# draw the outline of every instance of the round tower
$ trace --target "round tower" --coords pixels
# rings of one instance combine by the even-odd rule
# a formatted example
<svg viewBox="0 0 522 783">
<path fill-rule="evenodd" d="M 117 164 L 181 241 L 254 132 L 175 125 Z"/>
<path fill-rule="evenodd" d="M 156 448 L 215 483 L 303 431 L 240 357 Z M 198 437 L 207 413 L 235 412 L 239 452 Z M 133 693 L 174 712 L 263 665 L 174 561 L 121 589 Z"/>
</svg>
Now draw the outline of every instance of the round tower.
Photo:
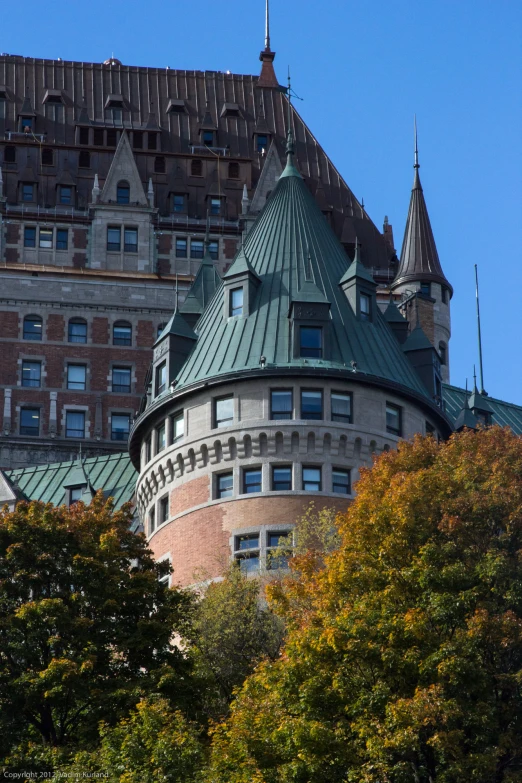
<svg viewBox="0 0 522 783">
<path fill-rule="evenodd" d="M 136 495 L 138 507 L 151 547 L 157 559 L 169 558 L 174 568 L 173 582 L 188 584 L 219 576 L 233 557 L 250 574 L 271 566 L 270 555 L 282 534 L 287 534 L 311 501 L 343 510 L 348 506 L 360 468 L 371 464 L 373 454 L 396 447 L 398 440 L 429 431 L 447 437 L 452 425 L 435 401 L 377 304 L 375 282 L 360 260 L 358 248 L 351 264 L 293 162 L 293 138 L 289 135 L 287 164 L 273 192 L 229 270 L 216 287 L 197 322 L 188 323 L 182 311 L 177 311 L 155 344 L 150 391 L 146 407 L 135 422 L 130 438 L 130 455 L 139 473 Z M 195 318 L 196 297 L 192 301 L 191 318 Z"/>
<path fill-rule="evenodd" d="M 451 336 L 451 326 L 450 303 L 453 291 L 442 270 L 419 176 L 417 134 L 415 126 L 414 180 L 404 238 L 397 273 L 391 287 L 394 293 L 403 295 L 399 306 L 411 325 L 418 320 L 423 330 L 440 357 L 443 382 L 449 383 L 450 377 L 449 352 L 449 343 Z"/>
</svg>

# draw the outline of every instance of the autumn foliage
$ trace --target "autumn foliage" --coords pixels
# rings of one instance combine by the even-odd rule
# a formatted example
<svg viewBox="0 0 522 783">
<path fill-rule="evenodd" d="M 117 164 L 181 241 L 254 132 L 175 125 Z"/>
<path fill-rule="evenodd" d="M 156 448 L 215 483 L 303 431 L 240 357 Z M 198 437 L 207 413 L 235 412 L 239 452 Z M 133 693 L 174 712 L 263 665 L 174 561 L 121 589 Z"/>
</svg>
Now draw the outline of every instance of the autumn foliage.
<svg viewBox="0 0 522 783">
<path fill-rule="evenodd" d="M 456 435 L 440 446 L 432 437 L 401 444 L 397 452 L 384 453 L 357 484 L 357 498 L 346 514 L 338 519 L 342 545 L 327 558 L 324 569 L 307 568 L 306 555 L 300 558 L 298 576 L 270 589 L 272 603 L 287 622 L 288 638 L 280 659 L 261 664 L 240 690 L 229 719 L 215 730 L 212 763 L 207 779 L 211 783 L 409 783 L 514 783 L 522 778 L 522 440 L 506 430 L 493 428 Z"/>
</svg>

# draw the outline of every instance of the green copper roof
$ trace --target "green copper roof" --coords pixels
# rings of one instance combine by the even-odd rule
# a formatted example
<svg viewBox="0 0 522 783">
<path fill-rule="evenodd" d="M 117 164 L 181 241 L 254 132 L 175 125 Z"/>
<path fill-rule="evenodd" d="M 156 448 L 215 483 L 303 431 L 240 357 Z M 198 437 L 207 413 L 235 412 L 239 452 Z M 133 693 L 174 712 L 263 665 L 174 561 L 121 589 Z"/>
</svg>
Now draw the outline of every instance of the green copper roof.
<svg viewBox="0 0 522 783">
<path fill-rule="evenodd" d="M 241 249 L 230 267 L 224 276 L 224 279 L 228 279 L 237 275 L 247 273 L 252 273 L 257 277 L 247 257 L 242 249 Z"/>
<path fill-rule="evenodd" d="M 400 323 L 404 324 L 407 323 L 406 320 L 399 310 L 396 304 L 392 301 L 390 301 L 384 313 L 384 317 L 388 323 Z"/>
<path fill-rule="evenodd" d="M 193 331 L 182 316 L 178 310 L 172 316 L 169 321 L 156 340 L 155 345 L 167 335 L 170 334 L 177 335 L 183 337 L 187 337 L 191 339 L 197 339 L 197 335 Z"/>
<path fill-rule="evenodd" d="M 412 331 L 402 346 L 402 351 L 407 352 L 422 350 L 432 350 L 433 346 L 420 326 L 419 324 Z"/>
<path fill-rule="evenodd" d="M 380 311 L 376 307 L 373 322 L 358 321 L 339 283 L 349 266 L 349 260 L 302 178 L 294 169 L 291 155 L 290 162 L 245 241 L 243 251 L 261 283 L 255 289 L 247 317 L 225 318 L 223 302 L 224 286 L 220 286 L 198 323 L 199 339 L 178 376 L 177 389 L 202 380 L 259 367 L 260 357 L 265 356 L 267 369 L 302 367 L 343 369 L 355 360 L 358 373 L 371 375 L 403 385 L 427 397 L 424 386 L 407 359 Z M 313 286 L 321 300 L 330 303 L 331 338 L 329 342 L 329 360 L 293 358 L 290 343 L 291 333 L 289 317 L 292 302 L 297 302 L 308 296 L 309 283 Z"/>
<path fill-rule="evenodd" d="M 522 407 L 511 403 L 505 402 L 488 396 L 487 400 L 492 413 L 492 423 L 510 427 L 513 432 L 518 435 L 522 435 Z M 470 393 L 458 387 L 445 384 L 443 386 L 443 397 L 446 413 L 453 423 L 455 422 L 464 405 L 466 398 L 470 396 Z"/>
<path fill-rule="evenodd" d="M 362 263 L 360 259 L 359 244 L 356 242 L 355 256 L 351 264 L 339 282 L 342 284 L 354 279 L 354 278 L 358 278 L 370 283 L 375 286 L 376 284 L 374 279 L 369 271 Z"/>
<path fill-rule="evenodd" d="M 11 482 L 15 482 L 27 500 L 38 500 L 58 506 L 65 502 L 66 495 L 65 488 L 71 485 L 71 478 L 78 478 L 78 486 L 83 483 L 82 477 L 84 471 L 94 491 L 102 489 L 106 497 L 113 497 L 117 509 L 133 497 L 137 478 L 137 474 L 127 453 L 113 454 L 88 458 L 83 461 L 83 470 L 76 460 L 17 469 L 5 472 Z"/>
<path fill-rule="evenodd" d="M 192 313 L 201 314 L 210 301 L 220 282 L 220 277 L 218 272 L 209 253 L 208 242 L 206 242 L 206 251 L 200 267 L 193 282 L 185 300 L 179 307 L 179 312 L 184 313 Z"/>
</svg>

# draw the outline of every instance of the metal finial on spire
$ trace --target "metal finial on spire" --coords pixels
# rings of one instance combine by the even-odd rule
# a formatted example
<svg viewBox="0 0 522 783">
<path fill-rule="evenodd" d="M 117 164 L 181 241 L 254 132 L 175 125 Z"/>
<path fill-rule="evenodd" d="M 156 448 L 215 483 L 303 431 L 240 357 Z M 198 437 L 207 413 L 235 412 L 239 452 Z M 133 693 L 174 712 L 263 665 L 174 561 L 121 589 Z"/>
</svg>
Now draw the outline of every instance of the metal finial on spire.
<svg viewBox="0 0 522 783">
<path fill-rule="evenodd" d="M 266 0 L 265 24 L 265 51 L 270 51 L 270 31 L 269 8 L 269 0 Z"/>
<path fill-rule="evenodd" d="M 418 139 L 417 132 L 416 113 L 414 116 L 414 168 L 418 169 L 419 167 L 418 156 Z"/>
<path fill-rule="evenodd" d="M 205 236 L 204 240 L 205 250 L 205 255 L 208 250 L 209 250 L 210 244 L 210 213 L 207 209 L 206 223 Z"/>
<path fill-rule="evenodd" d="M 288 124 L 287 141 L 287 145 L 286 152 L 287 156 L 292 156 L 294 153 L 294 143 L 292 127 L 292 114 L 291 91 L 291 84 L 290 67 L 288 67 L 288 90 L 287 94 L 288 102 Z"/>
<path fill-rule="evenodd" d="M 477 320 L 478 334 L 479 361 L 480 377 L 480 393 L 485 395 L 486 393 L 484 388 L 483 373 L 482 343 L 481 336 L 481 322 L 480 318 L 479 295 L 478 275 L 477 264 L 475 264 L 476 297 Z"/>
</svg>

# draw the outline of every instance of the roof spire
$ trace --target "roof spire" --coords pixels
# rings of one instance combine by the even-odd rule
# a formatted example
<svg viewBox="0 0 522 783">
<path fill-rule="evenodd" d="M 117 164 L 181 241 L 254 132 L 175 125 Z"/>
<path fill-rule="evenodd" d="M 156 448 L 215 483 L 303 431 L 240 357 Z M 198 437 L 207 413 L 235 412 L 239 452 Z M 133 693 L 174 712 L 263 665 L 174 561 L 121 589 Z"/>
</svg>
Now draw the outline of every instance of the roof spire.
<svg viewBox="0 0 522 783">
<path fill-rule="evenodd" d="M 481 336 L 481 326 L 479 302 L 479 296 L 478 275 L 477 264 L 475 264 L 476 297 L 477 320 L 478 332 L 479 365 L 480 371 L 480 394 L 487 395 L 484 388 L 483 373 L 482 343 Z"/>
<path fill-rule="evenodd" d="M 261 72 L 256 86 L 260 87 L 277 88 L 279 85 L 275 73 L 273 63 L 276 53 L 271 51 L 270 34 L 269 0 L 265 0 L 265 47 L 261 52 L 259 58 L 262 63 Z"/>
<path fill-rule="evenodd" d="M 265 21 L 265 51 L 269 52 L 271 51 L 270 44 L 270 32 L 269 9 L 269 0 L 266 0 Z"/>
<path fill-rule="evenodd" d="M 414 168 L 419 169 L 418 154 L 418 140 L 417 131 L 416 114 L 414 114 Z"/>
<path fill-rule="evenodd" d="M 291 87 L 290 66 L 288 69 L 288 76 L 287 99 L 288 103 L 287 126 L 287 140 L 286 149 L 287 161 L 286 166 L 280 178 L 290 176 L 295 176 L 302 178 L 294 163 L 294 155 L 295 151 L 294 140 L 292 125 L 292 114 L 291 91 Z"/>
</svg>

